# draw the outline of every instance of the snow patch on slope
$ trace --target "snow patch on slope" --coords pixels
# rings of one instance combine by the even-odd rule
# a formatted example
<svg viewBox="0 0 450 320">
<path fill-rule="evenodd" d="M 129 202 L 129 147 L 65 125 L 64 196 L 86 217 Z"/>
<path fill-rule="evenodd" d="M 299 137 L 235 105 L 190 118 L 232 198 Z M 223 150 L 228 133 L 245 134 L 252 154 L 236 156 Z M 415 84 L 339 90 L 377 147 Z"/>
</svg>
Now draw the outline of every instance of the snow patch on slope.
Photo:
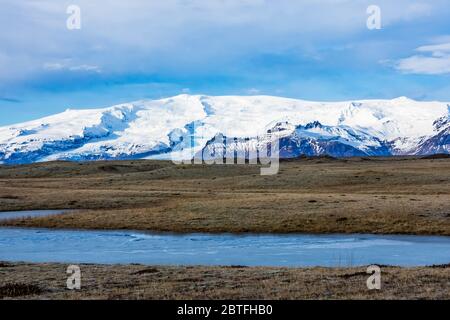
<svg viewBox="0 0 450 320">
<path fill-rule="evenodd" d="M 391 154 L 415 154 L 419 147 L 428 141 L 422 150 L 449 150 L 446 146 L 432 146 L 437 143 L 446 143 L 448 133 L 441 128 L 449 116 L 450 104 L 438 102 L 419 102 L 403 97 L 391 100 L 372 100 L 333 102 L 316 102 L 268 96 L 203 96 L 181 95 L 159 100 L 143 100 L 102 109 L 80 110 L 67 110 L 62 113 L 37 120 L 0 128 L 0 163 L 18 163 L 64 159 L 70 160 L 135 158 L 169 158 L 173 155 L 184 158 L 202 149 L 217 133 L 227 137 L 252 138 L 267 132 L 268 128 L 278 132 L 279 137 L 289 137 L 301 140 L 302 147 L 309 143 L 315 147 L 324 149 L 346 145 L 366 153 L 389 146 Z M 438 140 L 432 138 L 440 134 Z"/>
</svg>

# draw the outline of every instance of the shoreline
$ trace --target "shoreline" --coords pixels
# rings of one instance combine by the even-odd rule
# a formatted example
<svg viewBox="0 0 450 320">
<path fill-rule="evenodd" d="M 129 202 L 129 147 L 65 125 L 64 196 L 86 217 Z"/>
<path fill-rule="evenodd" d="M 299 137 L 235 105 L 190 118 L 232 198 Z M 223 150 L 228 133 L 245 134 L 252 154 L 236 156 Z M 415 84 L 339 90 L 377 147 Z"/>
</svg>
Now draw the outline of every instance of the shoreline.
<svg viewBox="0 0 450 320">
<path fill-rule="evenodd" d="M 427 228 L 412 230 L 403 230 L 395 227 L 382 229 L 360 228 L 356 225 L 351 228 L 340 227 L 325 225 L 321 226 L 319 225 L 290 228 L 284 228 L 274 229 L 262 227 L 243 227 L 237 225 L 231 228 L 216 226 L 209 228 L 202 227 L 178 226 L 175 228 L 168 228 L 164 226 L 150 227 L 133 225 L 132 227 L 122 227 L 118 225 L 93 224 L 76 221 L 76 213 L 68 213 L 61 215 L 54 215 L 46 217 L 23 218 L 3 220 L 0 220 L 0 228 L 19 228 L 42 229 L 69 231 L 122 231 L 146 233 L 179 235 L 198 234 L 225 235 L 247 236 L 254 235 L 325 235 L 369 235 L 392 236 L 423 236 L 450 237 L 450 229 L 439 230 L 440 226 L 430 225 L 436 227 L 431 229 Z M 94 210 L 78 210 L 76 211 L 85 212 L 89 212 L 94 219 L 99 218 L 107 220 L 109 210 L 101 210 L 101 215 L 97 215 Z M 127 209 L 128 211 L 139 210 L 140 209 Z M 59 222 L 57 218 L 63 218 Z"/>
<path fill-rule="evenodd" d="M 399 233 L 355 232 L 300 232 L 295 231 L 285 232 L 254 232 L 250 231 L 238 232 L 216 231 L 177 231 L 163 230 L 141 229 L 133 229 L 119 228 L 115 229 L 99 228 L 89 228 L 63 227 L 54 226 L 52 227 L 44 227 L 33 226 L 34 221 L 30 221 L 30 226 L 24 220 L 35 220 L 40 218 L 19 218 L 17 219 L 6 219 L 2 221 L 0 220 L 0 231 L 3 229 L 22 229 L 39 230 L 60 231 L 103 232 L 122 232 L 139 233 L 153 235 L 183 236 L 192 235 L 236 236 L 240 237 L 263 236 L 294 236 L 296 235 L 301 236 L 305 235 L 324 236 L 376 236 L 411 237 L 443 237 L 450 238 L 450 234 L 418 233 Z M 53 215 L 56 218 L 60 215 Z"/>
</svg>

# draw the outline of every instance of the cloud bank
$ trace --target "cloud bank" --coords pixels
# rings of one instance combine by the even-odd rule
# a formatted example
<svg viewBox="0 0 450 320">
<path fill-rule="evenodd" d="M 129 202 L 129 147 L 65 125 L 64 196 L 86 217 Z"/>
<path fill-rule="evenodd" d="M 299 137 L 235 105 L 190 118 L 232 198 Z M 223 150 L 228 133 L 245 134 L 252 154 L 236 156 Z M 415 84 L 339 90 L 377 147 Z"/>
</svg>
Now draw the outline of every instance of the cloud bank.
<svg viewBox="0 0 450 320">
<path fill-rule="evenodd" d="M 157 98 L 185 92 L 216 95 L 227 94 L 269 94 L 316 100 L 334 100 L 376 98 L 391 98 L 404 95 L 412 98 L 450 100 L 449 84 L 449 39 L 444 37 L 450 29 L 448 14 L 448 0 L 303 0 L 127 0 L 94 1 L 90 0 L 57 1 L 53 0 L 2 0 L 0 14 L 0 96 L 9 98 L 0 100 L 0 120 L 19 121 L 56 112 L 69 107 L 96 107 L 144 98 Z M 367 30 L 367 7 L 374 4 L 381 8 L 382 30 Z M 73 4 L 81 8 L 81 30 L 67 30 L 67 7 Z M 378 61 L 394 61 L 388 67 Z"/>
<path fill-rule="evenodd" d="M 396 67 L 399 70 L 406 73 L 422 74 L 433 75 L 450 74 L 450 42 L 446 43 L 422 46 L 415 50 L 421 54 L 414 55 L 399 61 Z"/>
</svg>

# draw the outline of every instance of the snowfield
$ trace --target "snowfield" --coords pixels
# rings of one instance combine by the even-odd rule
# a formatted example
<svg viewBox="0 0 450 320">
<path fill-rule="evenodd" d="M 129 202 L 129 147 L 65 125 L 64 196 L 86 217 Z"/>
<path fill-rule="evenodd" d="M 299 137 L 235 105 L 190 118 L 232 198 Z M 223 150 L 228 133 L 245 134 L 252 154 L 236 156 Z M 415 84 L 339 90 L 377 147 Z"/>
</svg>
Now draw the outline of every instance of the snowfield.
<svg viewBox="0 0 450 320">
<path fill-rule="evenodd" d="M 391 155 L 450 153 L 450 104 L 441 102 L 419 102 L 403 97 L 391 100 L 371 100 L 336 102 L 317 102 L 266 96 L 222 96 L 181 95 L 160 100 L 138 101 L 101 109 L 79 110 L 67 110 L 62 113 L 36 120 L 0 128 L 0 163 L 10 164 L 57 160 L 83 160 L 149 158 L 170 159 L 175 157 L 189 159 L 193 153 L 202 152 L 210 143 L 217 143 L 215 138 L 217 134 L 230 138 L 236 138 L 236 149 L 259 136 L 270 133 L 280 137 L 281 156 L 285 157 L 328 154 L 334 156 Z"/>
</svg>

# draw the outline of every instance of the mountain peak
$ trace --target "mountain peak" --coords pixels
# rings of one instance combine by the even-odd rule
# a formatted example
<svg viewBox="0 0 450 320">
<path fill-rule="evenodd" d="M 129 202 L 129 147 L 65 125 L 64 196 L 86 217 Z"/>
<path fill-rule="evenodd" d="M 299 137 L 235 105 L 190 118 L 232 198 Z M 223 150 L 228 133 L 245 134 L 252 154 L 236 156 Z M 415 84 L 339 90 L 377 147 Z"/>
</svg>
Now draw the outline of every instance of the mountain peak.
<svg viewBox="0 0 450 320">
<path fill-rule="evenodd" d="M 418 101 L 409 98 L 405 96 L 402 96 L 392 99 L 393 102 L 405 103 L 412 102 L 416 102 Z"/>
</svg>

